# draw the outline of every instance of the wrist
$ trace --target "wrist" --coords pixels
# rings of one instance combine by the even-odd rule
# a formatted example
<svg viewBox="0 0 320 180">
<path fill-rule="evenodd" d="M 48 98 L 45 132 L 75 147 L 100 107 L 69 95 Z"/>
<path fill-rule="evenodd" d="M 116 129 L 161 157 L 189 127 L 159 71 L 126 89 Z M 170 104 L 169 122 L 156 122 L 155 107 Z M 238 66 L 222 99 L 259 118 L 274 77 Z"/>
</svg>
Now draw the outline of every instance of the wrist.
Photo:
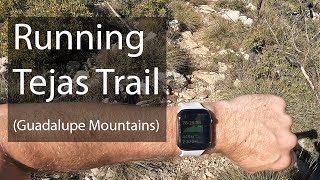
<svg viewBox="0 0 320 180">
<path fill-rule="evenodd" d="M 170 150 L 169 155 L 173 157 L 178 156 L 181 154 L 179 147 L 177 145 L 177 116 L 179 108 L 177 107 L 169 107 L 167 110 L 167 143 L 169 147 Z"/>
<path fill-rule="evenodd" d="M 226 135 L 228 131 L 229 128 L 227 124 L 228 118 L 225 116 L 229 113 L 226 113 L 227 109 L 228 102 L 226 101 L 218 101 L 220 102 L 210 103 L 204 103 L 203 106 L 210 111 L 211 117 L 213 119 L 212 130 L 212 143 L 211 147 L 207 150 L 207 153 L 211 154 L 212 153 L 224 153 L 226 150 L 228 145 L 228 139 L 226 139 Z"/>
<path fill-rule="evenodd" d="M 227 101 L 221 101 L 213 103 L 204 103 L 202 104 L 205 108 L 209 110 L 212 120 L 213 118 L 212 131 L 212 145 L 204 152 L 209 154 L 216 153 L 224 153 L 228 148 L 228 140 L 226 137 L 230 124 L 228 125 L 226 120 L 230 118 L 226 117 L 227 113 L 228 103 Z M 171 156 L 176 156 L 180 155 L 181 151 L 177 145 L 177 114 L 180 107 L 169 107 L 167 113 L 167 143 L 170 144 L 171 150 Z"/>
</svg>

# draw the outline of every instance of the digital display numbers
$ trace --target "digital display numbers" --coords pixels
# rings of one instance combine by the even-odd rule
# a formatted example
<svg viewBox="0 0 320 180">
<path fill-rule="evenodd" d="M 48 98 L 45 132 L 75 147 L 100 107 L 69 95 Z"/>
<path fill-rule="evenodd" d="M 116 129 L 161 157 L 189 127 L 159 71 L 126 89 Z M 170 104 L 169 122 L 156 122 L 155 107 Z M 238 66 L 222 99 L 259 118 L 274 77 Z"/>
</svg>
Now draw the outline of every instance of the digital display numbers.
<svg viewBox="0 0 320 180">
<path fill-rule="evenodd" d="M 188 110 L 181 113 L 178 118 L 179 118 L 180 131 L 179 140 L 181 144 L 181 146 L 186 147 L 187 150 L 189 146 L 191 148 L 197 147 L 201 148 L 208 145 L 210 142 L 210 134 L 211 120 L 210 116 L 208 112 L 204 110 Z"/>
</svg>

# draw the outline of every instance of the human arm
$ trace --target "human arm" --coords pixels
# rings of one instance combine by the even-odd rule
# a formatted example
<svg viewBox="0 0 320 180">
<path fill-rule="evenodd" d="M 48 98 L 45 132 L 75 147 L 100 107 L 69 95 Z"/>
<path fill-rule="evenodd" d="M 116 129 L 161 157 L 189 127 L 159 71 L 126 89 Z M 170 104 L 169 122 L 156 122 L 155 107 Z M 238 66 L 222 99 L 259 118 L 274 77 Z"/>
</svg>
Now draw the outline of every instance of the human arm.
<svg viewBox="0 0 320 180">
<path fill-rule="evenodd" d="M 265 170 L 279 170 L 286 169 L 292 162 L 290 151 L 296 144 L 296 138 L 291 132 L 292 119 L 285 112 L 285 103 L 281 98 L 270 95 L 250 95 L 237 98 L 230 101 L 222 101 L 214 103 L 208 103 L 203 105 L 215 116 L 216 121 L 213 129 L 215 140 L 214 146 L 207 150 L 206 153 L 221 153 L 225 155 L 246 171 L 253 172 Z M 37 170 L 48 170 L 65 171 L 85 169 L 121 162 L 154 158 L 161 157 L 169 157 L 178 156 L 180 152 L 176 145 L 176 123 L 177 107 L 168 108 L 167 113 L 167 141 L 150 143 L 144 142 L 139 143 L 135 142 L 116 142 L 95 143 L 73 142 L 50 143 L 46 142 L 32 143 L 8 143 L 6 128 L 7 106 L 3 105 L 1 108 L 2 117 L 1 128 L 2 145 L 6 153 L 12 158 L 27 167 Z M 158 110 L 158 108 L 148 109 L 148 113 L 143 115 L 153 119 Z M 110 117 L 116 117 L 117 109 L 110 111 Z M 140 117 L 132 117 L 130 111 L 126 112 L 132 119 L 137 119 Z M 87 108 L 81 111 L 89 110 Z"/>
</svg>

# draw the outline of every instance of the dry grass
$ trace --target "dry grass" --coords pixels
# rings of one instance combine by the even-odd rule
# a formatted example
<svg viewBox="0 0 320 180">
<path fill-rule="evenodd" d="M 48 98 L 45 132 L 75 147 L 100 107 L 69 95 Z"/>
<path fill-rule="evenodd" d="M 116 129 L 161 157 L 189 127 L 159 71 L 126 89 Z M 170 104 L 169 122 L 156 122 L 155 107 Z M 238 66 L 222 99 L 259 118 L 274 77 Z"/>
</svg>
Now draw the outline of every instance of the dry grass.
<svg viewBox="0 0 320 180">
<path fill-rule="evenodd" d="M 173 15 L 184 27 L 181 28 L 193 31 L 201 27 L 202 23 L 202 19 L 200 14 L 193 10 L 192 7 L 187 5 L 186 2 L 179 0 L 174 0 L 169 4 L 169 8 L 172 12 Z"/>
<path fill-rule="evenodd" d="M 249 10 L 245 7 L 247 6 L 247 2 L 243 0 L 220 0 L 216 2 L 215 3 L 215 7 L 222 9 L 228 9 L 237 10 L 241 12 L 242 13 L 247 13 Z"/>
<path fill-rule="evenodd" d="M 191 3 L 196 6 L 203 5 L 205 5 L 209 2 L 206 0 L 190 0 L 190 4 Z"/>
<path fill-rule="evenodd" d="M 212 24 L 211 26 L 202 28 L 203 39 L 208 46 L 213 45 L 217 45 L 221 47 L 222 48 L 233 48 L 231 49 L 239 48 L 243 43 L 246 35 L 249 29 L 240 22 L 235 22 L 229 21 L 217 16 L 212 16 L 210 20 Z"/>
<path fill-rule="evenodd" d="M 231 166 L 230 168 L 225 171 L 220 172 L 218 178 L 220 180 L 264 180 L 290 180 L 294 174 L 295 173 L 294 170 L 289 170 L 281 172 L 261 172 L 253 174 L 246 173 L 246 172 L 235 166 Z"/>
<path fill-rule="evenodd" d="M 179 48 L 178 45 L 173 44 L 169 39 L 167 42 L 167 61 L 166 59 L 167 65 L 167 69 L 176 71 L 182 74 L 190 74 L 192 70 L 191 60 L 188 54 Z"/>
</svg>

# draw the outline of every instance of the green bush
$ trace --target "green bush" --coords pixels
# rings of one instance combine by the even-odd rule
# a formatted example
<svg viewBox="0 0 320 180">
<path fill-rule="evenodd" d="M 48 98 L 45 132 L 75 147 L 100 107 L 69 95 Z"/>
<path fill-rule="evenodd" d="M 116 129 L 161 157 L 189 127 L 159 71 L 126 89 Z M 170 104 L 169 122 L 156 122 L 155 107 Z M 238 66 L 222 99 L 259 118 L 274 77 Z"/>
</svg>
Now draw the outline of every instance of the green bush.
<svg viewBox="0 0 320 180">
<path fill-rule="evenodd" d="M 170 0 L 130 0 L 126 1 L 117 1 L 112 4 L 115 5 L 115 9 L 124 17 L 168 17 L 170 16 L 168 12 L 167 5 L 168 1 Z"/>
</svg>

